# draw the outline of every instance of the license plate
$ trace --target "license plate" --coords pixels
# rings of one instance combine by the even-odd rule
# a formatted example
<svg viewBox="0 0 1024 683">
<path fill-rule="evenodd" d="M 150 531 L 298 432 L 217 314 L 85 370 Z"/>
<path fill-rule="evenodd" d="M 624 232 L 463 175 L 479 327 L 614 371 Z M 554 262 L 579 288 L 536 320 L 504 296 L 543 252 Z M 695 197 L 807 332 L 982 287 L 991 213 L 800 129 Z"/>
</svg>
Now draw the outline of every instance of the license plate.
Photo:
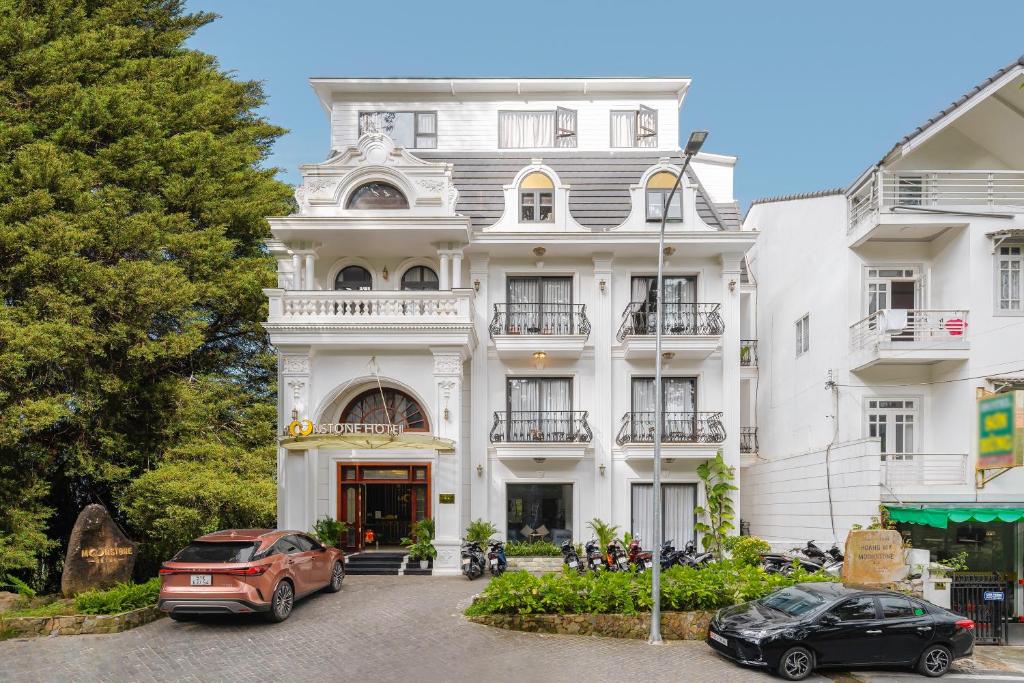
<svg viewBox="0 0 1024 683">
<path fill-rule="evenodd" d="M 471 564 L 470 563 L 470 558 L 462 558 L 461 562 L 463 566 Z"/>
<path fill-rule="evenodd" d="M 491 566 L 496 566 L 497 564 L 497 559 L 495 558 L 491 558 L 490 561 Z"/>
<path fill-rule="evenodd" d="M 653 562 L 651 561 L 646 561 L 645 564 L 646 568 L 652 568 L 653 566 Z"/>
<path fill-rule="evenodd" d="M 190 585 L 195 586 L 208 586 L 212 585 L 212 575 L 190 575 Z"/>
<path fill-rule="evenodd" d="M 571 561 L 568 563 L 568 567 L 573 568 L 577 568 L 578 566 L 578 562 L 576 561 Z"/>
<path fill-rule="evenodd" d="M 728 640 L 724 637 L 712 631 L 709 631 L 709 637 L 713 640 L 725 646 L 728 646 Z"/>
</svg>

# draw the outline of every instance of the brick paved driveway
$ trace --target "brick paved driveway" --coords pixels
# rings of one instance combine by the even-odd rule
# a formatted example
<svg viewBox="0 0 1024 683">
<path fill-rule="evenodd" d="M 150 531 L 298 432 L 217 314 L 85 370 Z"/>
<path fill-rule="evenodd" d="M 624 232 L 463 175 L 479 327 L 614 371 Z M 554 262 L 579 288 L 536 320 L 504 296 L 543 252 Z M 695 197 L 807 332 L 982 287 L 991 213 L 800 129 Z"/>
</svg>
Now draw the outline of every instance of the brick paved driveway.
<svg viewBox="0 0 1024 683">
<path fill-rule="evenodd" d="M 725 681 L 772 680 L 763 674 L 738 668 L 716 656 L 701 642 L 671 642 L 655 648 L 643 642 L 579 636 L 556 636 L 503 631 L 465 621 L 460 614 L 470 597 L 484 587 L 484 581 L 467 582 L 464 578 L 349 576 L 340 594 L 319 594 L 299 603 L 288 621 L 273 626 L 254 618 L 220 618 L 215 621 L 179 623 L 166 619 L 121 634 L 46 638 L 0 642 L 0 681 L 176 681 L 343 681 L 485 681 L 489 682 L 582 681 L 664 680 L 669 672 L 679 672 L 667 679 L 690 681 Z"/>
</svg>

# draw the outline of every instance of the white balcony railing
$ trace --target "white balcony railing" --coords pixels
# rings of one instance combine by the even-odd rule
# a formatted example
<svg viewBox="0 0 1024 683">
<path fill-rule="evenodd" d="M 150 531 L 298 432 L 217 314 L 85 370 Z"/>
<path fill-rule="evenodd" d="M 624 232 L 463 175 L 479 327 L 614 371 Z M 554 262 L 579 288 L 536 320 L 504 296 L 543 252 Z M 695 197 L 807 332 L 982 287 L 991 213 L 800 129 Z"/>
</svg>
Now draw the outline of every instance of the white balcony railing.
<svg viewBox="0 0 1024 683">
<path fill-rule="evenodd" d="M 880 310 L 867 316 L 850 327 L 850 350 L 858 350 L 872 347 L 881 342 L 926 342 L 933 343 L 940 349 L 942 344 L 961 343 L 966 340 L 968 327 L 968 314 L 966 310 L 943 309 L 909 309 L 904 312 L 887 310 Z"/>
<path fill-rule="evenodd" d="M 428 324 L 472 324 L 473 290 L 429 291 L 310 291 L 273 289 L 265 291 L 269 300 L 269 322 L 296 323 L 374 324 L 387 323 L 405 325 Z"/>
<path fill-rule="evenodd" d="M 970 483 L 967 454 L 889 454 L 883 456 L 881 475 L 883 483 L 891 489 L 897 490 L 902 487 L 944 485 L 964 485 Z"/>
<path fill-rule="evenodd" d="M 902 207 L 908 210 L 959 207 L 981 211 L 992 210 L 998 207 L 1013 207 L 1024 206 L 1024 171 L 945 170 L 888 171 L 879 169 L 867 177 L 848 195 L 849 219 L 848 232 L 853 232 L 858 224 L 883 208 Z"/>
</svg>

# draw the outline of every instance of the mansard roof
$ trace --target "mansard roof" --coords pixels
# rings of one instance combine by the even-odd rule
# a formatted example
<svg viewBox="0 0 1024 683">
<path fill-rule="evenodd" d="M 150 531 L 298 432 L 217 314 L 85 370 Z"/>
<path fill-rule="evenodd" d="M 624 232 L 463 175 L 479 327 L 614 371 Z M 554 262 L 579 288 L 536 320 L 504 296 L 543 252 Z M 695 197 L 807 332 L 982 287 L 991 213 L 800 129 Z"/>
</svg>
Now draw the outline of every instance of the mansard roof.
<svg viewBox="0 0 1024 683">
<path fill-rule="evenodd" d="M 453 181 L 459 193 L 456 211 L 471 217 L 473 228 L 482 228 L 496 223 L 504 211 L 504 186 L 511 184 L 517 173 L 538 157 L 557 174 L 562 182 L 571 187 L 569 194 L 569 209 L 574 219 L 583 226 L 598 231 L 609 230 L 625 222 L 631 210 L 630 187 L 639 183 L 644 173 L 667 156 L 665 152 L 654 150 L 641 152 L 627 151 L 602 152 L 598 151 L 490 152 L 455 152 L 449 153 L 415 150 L 415 155 L 425 160 L 443 160 L 453 165 Z M 720 230 L 740 230 L 739 208 L 736 202 L 714 203 L 690 167 L 687 171 L 688 178 L 697 185 L 697 213 L 706 224 Z M 678 153 L 667 155 L 668 163 L 681 164 L 682 155 Z"/>
</svg>

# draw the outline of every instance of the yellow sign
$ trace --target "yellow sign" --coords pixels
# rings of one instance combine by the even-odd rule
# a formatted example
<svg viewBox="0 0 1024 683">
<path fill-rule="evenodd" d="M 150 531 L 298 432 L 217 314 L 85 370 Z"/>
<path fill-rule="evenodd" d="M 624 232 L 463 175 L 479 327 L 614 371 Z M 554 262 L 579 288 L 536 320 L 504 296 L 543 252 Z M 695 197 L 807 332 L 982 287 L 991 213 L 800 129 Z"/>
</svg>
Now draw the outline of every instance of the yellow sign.
<svg viewBox="0 0 1024 683">
<path fill-rule="evenodd" d="M 287 434 L 294 437 L 310 435 L 313 431 L 314 427 L 314 423 L 309 420 L 294 420 L 287 426 L 286 430 Z"/>
<path fill-rule="evenodd" d="M 104 547 L 85 548 L 81 549 L 80 556 L 87 561 L 93 563 L 101 563 L 119 560 L 133 555 L 134 548 L 130 546 L 110 546 Z"/>
<path fill-rule="evenodd" d="M 313 423 L 310 419 L 292 421 L 286 428 L 287 435 L 294 437 L 302 437 L 314 434 L 323 436 L 330 435 L 386 435 L 395 436 L 403 434 L 405 425 L 356 423 Z"/>
</svg>

